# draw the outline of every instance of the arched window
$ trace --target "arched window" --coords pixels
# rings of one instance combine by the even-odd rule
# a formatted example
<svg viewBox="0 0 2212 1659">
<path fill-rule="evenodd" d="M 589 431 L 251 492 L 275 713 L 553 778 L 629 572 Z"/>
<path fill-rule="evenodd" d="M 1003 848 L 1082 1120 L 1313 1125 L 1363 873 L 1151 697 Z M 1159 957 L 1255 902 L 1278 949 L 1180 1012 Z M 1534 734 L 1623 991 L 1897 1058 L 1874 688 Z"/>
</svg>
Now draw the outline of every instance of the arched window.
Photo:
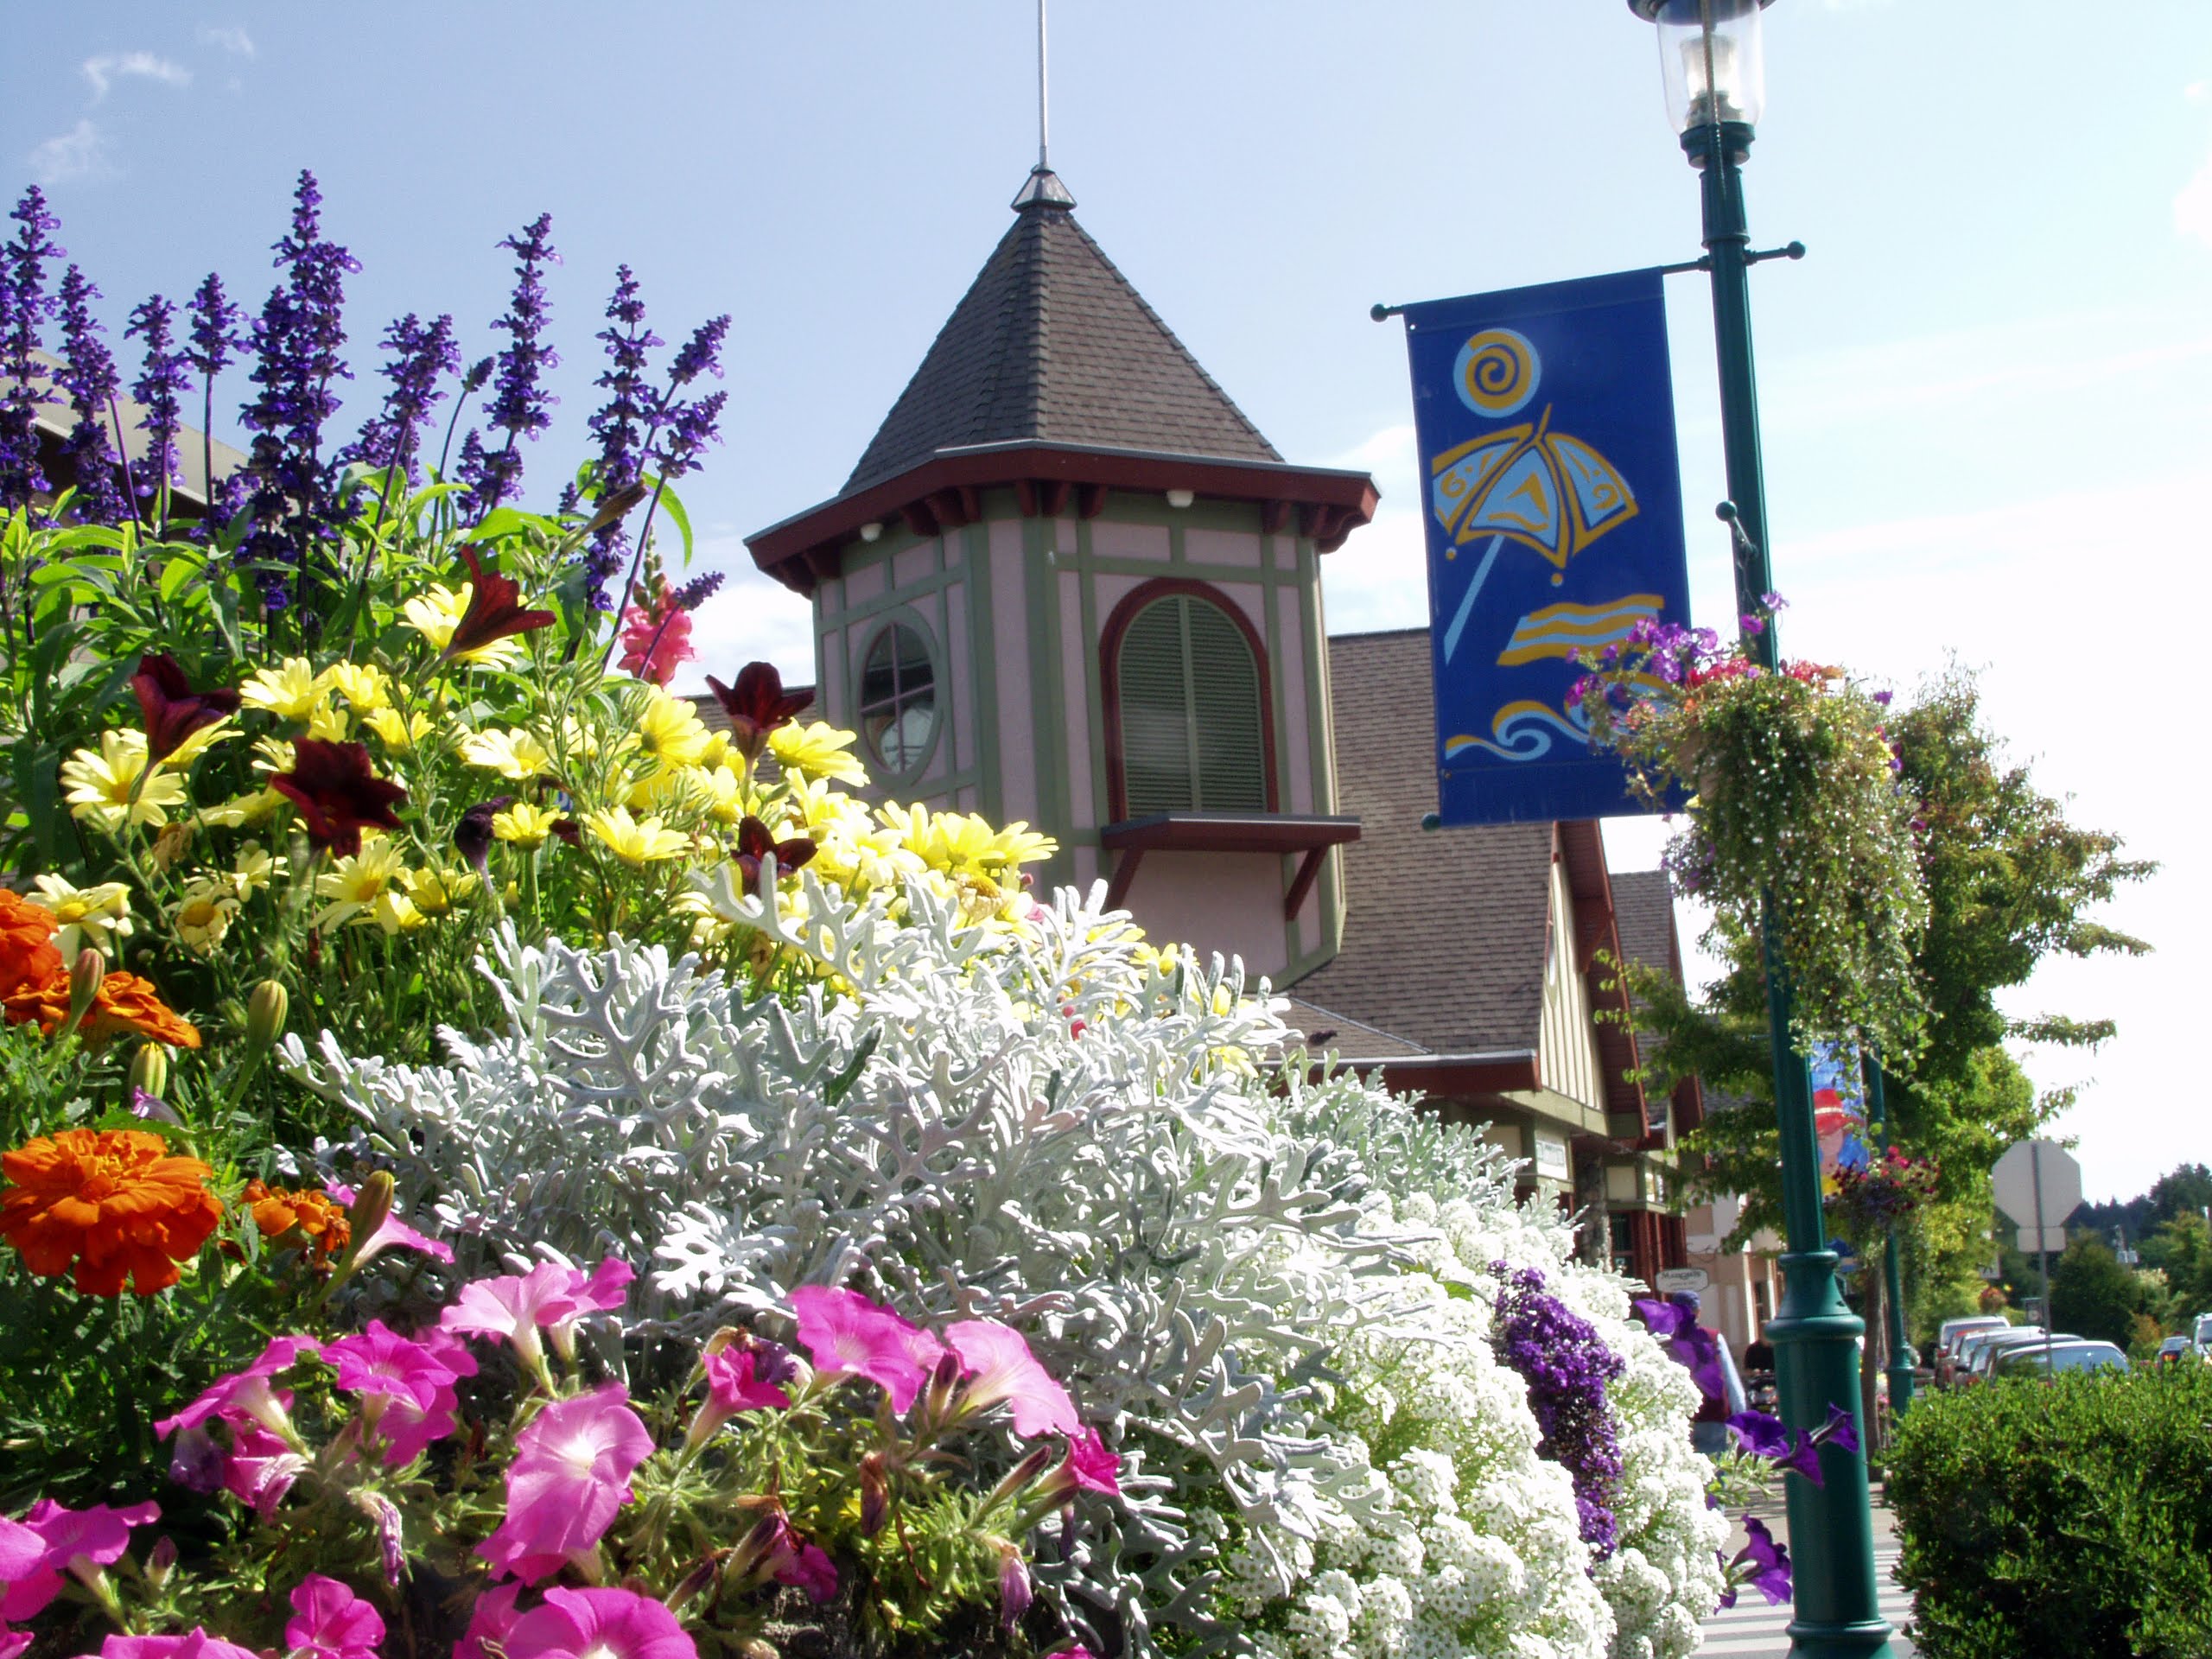
<svg viewBox="0 0 2212 1659">
<path fill-rule="evenodd" d="M 936 675 L 928 642 L 914 627 L 894 620 L 874 635 L 864 658 L 858 697 L 859 722 L 873 760 L 886 778 L 903 778 L 923 764 L 932 745 L 938 721 Z"/>
<path fill-rule="evenodd" d="M 1202 585 L 1169 581 L 1145 584 L 1119 607 L 1103 639 L 1113 726 L 1116 810 L 1128 818 L 1169 811 L 1268 811 L 1273 809 L 1265 664 L 1247 624 Z"/>
</svg>

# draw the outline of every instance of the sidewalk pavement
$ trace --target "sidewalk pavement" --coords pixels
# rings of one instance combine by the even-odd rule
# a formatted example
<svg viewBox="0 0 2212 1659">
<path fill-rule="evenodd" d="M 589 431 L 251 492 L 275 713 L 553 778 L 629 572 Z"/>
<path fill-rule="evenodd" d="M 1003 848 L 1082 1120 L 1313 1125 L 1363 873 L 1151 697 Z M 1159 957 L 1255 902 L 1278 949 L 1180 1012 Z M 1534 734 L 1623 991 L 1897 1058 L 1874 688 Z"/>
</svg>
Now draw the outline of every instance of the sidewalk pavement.
<svg viewBox="0 0 2212 1659">
<path fill-rule="evenodd" d="M 1734 1608 L 1718 1611 L 1704 1622 L 1699 1654 L 1718 1659 L 1787 1659 L 1790 1646 L 1786 1630 L 1793 1613 L 1790 1605 L 1769 1605 L 1758 1590 L 1745 1588 Z M 1882 1502 L 1878 1486 L 1873 1510 L 1874 1555 L 1879 1585 L 1878 1606 L 1895 1629 L 1902 1630 L 1911 1611 L 1910 1598 L 1893 1576 L 1899 1550 L 1891 1512 Z M 1903 1636 L 1892 1635 L 1891 1650 L 1897 1659 L 1909 1659 L 1916 1650 Z M 1778 1507 L 1772 1512 L 1758 1511 L 1778 1537 L 1787 1538 L 1783 1516 Z M 1747 1540 L 1739 1523 L 1728 1547 L 1732 1556 Z"/>
</svg>

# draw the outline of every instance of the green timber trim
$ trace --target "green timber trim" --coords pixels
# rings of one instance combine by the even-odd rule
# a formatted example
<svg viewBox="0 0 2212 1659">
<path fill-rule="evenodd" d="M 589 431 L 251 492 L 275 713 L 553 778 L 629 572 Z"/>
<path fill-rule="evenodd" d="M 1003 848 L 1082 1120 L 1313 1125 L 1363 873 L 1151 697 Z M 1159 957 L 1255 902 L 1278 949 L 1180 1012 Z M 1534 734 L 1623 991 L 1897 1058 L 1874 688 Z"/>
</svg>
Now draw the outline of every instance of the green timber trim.
<svg viewBox="0 0 2212 1659">
<path fill-rule="evenodd" d="M 1332 813 L 1338 810 L 1333 745 L 1333 715 L 1328 673 L 1322 592 L 1318 553 L 1310 539 L 1300 537 L 1294 543 L 1294 569 L 1301 588 L 1300 621 L 1304 688 L 1309 711 L 1307 731 L 1314 811 Z M 1344 848 L 1336 848 L 1328 854 L 1328 867 L 1315 886 L 1319 902 L 1321 960 L 1328 960 L 1342 948 Z"/>
<path fill-rule="evenodd" d="M 1034 518 L 1023 520 L 1023 562 L 1033 706 L 1034 761 L 1041 831 L 1057 838 L 1061 847 L 1040 873 L 1047 887 L 1073 884 L 1071 834 L 1072 817 L 1064 742 L 1067 728 L 1060 652 L 1059 562 L 1047 563 L 1047 554 L 1057 554 L 1058 520 Z"/>
<path fill-rule="evenodd" d="M 997 686 L 997 664 L 988 523 L 970 524 L 961 532 L 968 607 L 968 633 L 979 809 L 994 826 L 1004 823 L 1001 762 L 1001 730 Z"/>
<path fill-rule="evenodd" d="M 1275 537 L 1262 531 L 1258 537 L 1259 568 L 1263 635 L 1274 702 L 1272 729 L 1276 753 L 1271 758 L 1279 785 L 1278 810 L 1318 810 L 1310 799 L 1302 804 L 1289 798 L 1290 766 L 1287 706 L 1294 692 L 1282 671 L 1281 634 L 1275 569 Z M 1285 918 L 1286 977 L 1297 970 L 1299 963 L 1308 955 L 1303 944 L 1303 926 L 1296 915 Z M 1292 854 L 1279 860 L 1279 876 L 1286 899 L 1304 855 Z"/>
<path fill-rule="evenodd" d="M 1092 558 L 1091 521 L 1079 519 L 1077 524 L 1084 665 L 1089 731 L 1093 815 L 1103 824 L 1109 813 L 1106 742 L 1102 678 L 1103 666 L 1100 648 L 1103 624 L 1098 609 L 1096 561 Z M 1102 857 L 1098 866 L 1100 879 L 1111 879 L 1111 861 Z"/>
</svg>

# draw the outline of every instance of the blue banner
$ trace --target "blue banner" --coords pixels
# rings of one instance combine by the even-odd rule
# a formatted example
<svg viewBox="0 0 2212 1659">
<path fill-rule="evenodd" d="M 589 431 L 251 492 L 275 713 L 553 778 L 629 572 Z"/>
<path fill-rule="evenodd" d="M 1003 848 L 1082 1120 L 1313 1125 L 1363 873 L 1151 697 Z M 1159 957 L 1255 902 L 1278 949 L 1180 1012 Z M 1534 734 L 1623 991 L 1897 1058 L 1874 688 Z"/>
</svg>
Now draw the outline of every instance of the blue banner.
<svg viewBox="0 0 2212 1659">
<path fill-rule="evenodd" d="M 1427 538 L 1440 817 L 1446 824 L 1592 818 L 1639 812 L 1615 757 L 1589 749 L 1586 724 L 1566 695 L 1584 672 L 1571 653 L 1621 640 L 1640 618 L 1688 623 L 1688 588 L 1671 382 L 1660 272 L 1649 270 L 1405 307 Z"/>
</svg>

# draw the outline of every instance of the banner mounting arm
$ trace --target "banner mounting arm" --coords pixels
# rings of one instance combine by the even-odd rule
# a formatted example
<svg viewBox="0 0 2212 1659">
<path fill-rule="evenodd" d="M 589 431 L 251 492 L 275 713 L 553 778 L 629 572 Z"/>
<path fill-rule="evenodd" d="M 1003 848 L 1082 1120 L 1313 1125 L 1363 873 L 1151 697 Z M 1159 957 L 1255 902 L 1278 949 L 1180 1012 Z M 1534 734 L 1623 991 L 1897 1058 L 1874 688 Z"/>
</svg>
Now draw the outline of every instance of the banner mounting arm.
<svg viewBox="0 0 2212 1659">
<path fill-rule="evenodd" d="M 1755 264 L 1777 258 L 1801 260 L 1806 257 L 1808 251 L 1803 242 L 1793 240 L 1781 247 L 1748 253 L 1745 257 L 1746 264 Z M 1711 271 L 1710 257 L 1702 257 L 1698 259 L 1657 267 L 1658 274 L 1663 276 Z M 1370 306 L 1369 314 L 1372 321 L 1380 323 L 1402 313 L 1406 306 L 1376 302 Z"/>
</svg>

